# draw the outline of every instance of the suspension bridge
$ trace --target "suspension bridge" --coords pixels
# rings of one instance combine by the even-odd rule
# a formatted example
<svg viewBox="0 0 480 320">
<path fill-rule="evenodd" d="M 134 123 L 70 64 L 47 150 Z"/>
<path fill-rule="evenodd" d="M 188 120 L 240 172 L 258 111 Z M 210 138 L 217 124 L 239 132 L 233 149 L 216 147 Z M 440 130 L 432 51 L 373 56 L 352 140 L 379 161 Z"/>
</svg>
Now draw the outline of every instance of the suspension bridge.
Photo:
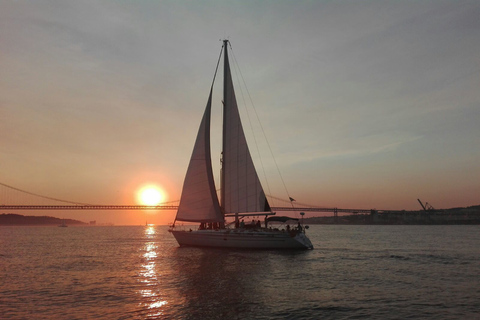
<svg viewBox="0 0 480 320">
<path fill-rule="evenodd" d="M 35 193 L 21 189 L 2 183 L 0 183 L 0 211 L 11 210 L 104 210 L 177 210 L 179 200 L 155 205 L 103 205 L 83 203 L 60 199 Z M 335 216 L 339 213 L 372 213 L 371 209 L 350 209 L 334 208 L 318 207 L 299 204 L 288 206 L 272 206 L 272 211 L 293 211 L 316 212 L 331 212 Z M 288 203 L 294 202 L 286 200 L 274 197 L 271 198 Z"/>
</svg>

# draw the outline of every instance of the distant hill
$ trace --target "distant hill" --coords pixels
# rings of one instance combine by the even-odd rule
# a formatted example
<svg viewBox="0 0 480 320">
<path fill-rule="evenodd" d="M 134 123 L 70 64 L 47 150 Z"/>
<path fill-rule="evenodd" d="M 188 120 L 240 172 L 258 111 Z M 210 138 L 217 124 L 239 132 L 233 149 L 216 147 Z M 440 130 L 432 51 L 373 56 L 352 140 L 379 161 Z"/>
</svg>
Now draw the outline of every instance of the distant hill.
<svg viewBox="0 0 480 320">
<path fill-rule="evenodd" d="M 40 225 L 60 225 L 64 221 L 68 225 L 87 225 L 87 223 L 81 221 L 70 219 L 63 219 L 47 216 L 27 216 L 16 214 L 0 214 L 0 226 L 11 226 Z"/>
</svg>

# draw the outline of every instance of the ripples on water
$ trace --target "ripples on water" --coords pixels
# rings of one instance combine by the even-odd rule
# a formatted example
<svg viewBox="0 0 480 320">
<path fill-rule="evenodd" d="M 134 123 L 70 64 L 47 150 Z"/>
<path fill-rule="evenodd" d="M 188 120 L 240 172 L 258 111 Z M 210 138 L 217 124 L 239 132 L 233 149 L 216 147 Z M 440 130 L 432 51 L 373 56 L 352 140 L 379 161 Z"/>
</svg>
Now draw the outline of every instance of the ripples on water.
<svg viewBox="0 0 480 320">
<path fill-rule="evenodd" d="M 350 319 L 366 318 L 397 319 L 411 318 L 476 319 L 480 311 L 480 287 L 478 277 L 480 269 L 480 235 L 478 226 L 312 226 L 308 232 L 316 250 L 296 252 L 262 251 L 180 248 L 165 227 L 0 227 L 0 318 L 5 319 Z"/>
</svg>

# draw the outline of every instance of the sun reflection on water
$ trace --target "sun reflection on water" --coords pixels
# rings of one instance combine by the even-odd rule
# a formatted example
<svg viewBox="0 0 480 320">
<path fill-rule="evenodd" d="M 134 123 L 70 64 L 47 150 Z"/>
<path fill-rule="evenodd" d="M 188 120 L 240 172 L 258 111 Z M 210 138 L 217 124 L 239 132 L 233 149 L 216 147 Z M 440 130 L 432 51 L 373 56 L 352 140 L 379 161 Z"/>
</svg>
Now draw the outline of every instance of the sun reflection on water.
<svg viewBox="0 0 480 320">
<path fill-rule="evenodd" d="M 169 303 L 165 300 L 161 299 L 161 294 L 154 289 L 158 286 L 158 279 L 160 275 L 157 272 L 156 259 L 158 255 L 157 253 L 158 247 L 155 241 L 156 231 L 155 227 L 151 225 L 146 225 L 144 233 L 147 241 L 143 247 L 143 252 L 142 256 L 144 261 L 141 271 L 139 273 L 141 282 L 146 286 L 153 289 L 143 289 L 138 291 L 143 298 L 142 306 L 146 307 L 149 311 L 148 316 L 159 316 L 163 314 L 161 308 Z"/>
<path fill-rule="evenodd" d="M 147 225 L 145 229 L 145 234 L 147 237 L 148 238 L 152 238 L 156 233 L 155 226 L 153 225 Z"/>
<path fill-rule="evenodd" d="M 155 250 L 157 247 L 153 242 L 146 243 L 144 256 L 147 260 L 151 260 L 157 257 L 157 254 Z M 153 263 L 154 265 L 154 262 Z"/>
<path fill-rule="evenodd" d="M 156 308 L 158 308 L 167 304 L 167 301 L 159 301 L 155 302 L 149 305 L 149 309 Z"/>
</svg>

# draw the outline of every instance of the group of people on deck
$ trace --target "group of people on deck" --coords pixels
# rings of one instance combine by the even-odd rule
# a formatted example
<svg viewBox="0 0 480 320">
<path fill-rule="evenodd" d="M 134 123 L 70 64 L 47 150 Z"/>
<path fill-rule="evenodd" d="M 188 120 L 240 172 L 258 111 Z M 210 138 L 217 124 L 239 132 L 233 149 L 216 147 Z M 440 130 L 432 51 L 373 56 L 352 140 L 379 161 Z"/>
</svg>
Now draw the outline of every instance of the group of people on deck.
<svg viewBox="0 0 480 320">
<path fill-rule="evenodd" d="M 286 227 L 286 231 L 289 232 L 293 231 L 297 231 L 301 232 L 302 231 L 302 227 L 299 221 L 298 224 L 296 228 L 290 228 L 290 225 L 287 225 Z"/>
<path fill-rule="evenodd" d="M 241 221 L 237 220 L 236 220 L 235 224 L 235 228 L 238 229 L 259 229 L 261 228 L 261 224 L 260 220 L 254 221 L 256 220 L 252 220 L 250 224 L 245 224 L 244 220 L 242 219 Z"/>
<path fill-rule="evenodd" d="M 204 223 L 202 222 L 199 227 L 199 230 L 219 230 L 220 228 L 220 223 L 216 222 L 210 223 Z"/>
<path fill-rule="evenodd" d="M 262 228 L 261 221 L 259 220 L 253 220 L 246 225 L 243 219 L 241 220 L 235 220 L 235 228 L 238 229 L 257 230 Z M 202 222 L 199 227 L 199 230 L 220 230 L 220 223 L 216 222 L 210 223 Z M 299 221 L 297 227 L 292 228 L 287 223 L 285 231 L 291 235 L 291 236 L 295 236 L 298 232 L 302 232 L 302 227 Z M 272 228 L 269 229 L 272 230 Z M 277 230 L 279 229 L 274 229 Z"/>
</svg>

